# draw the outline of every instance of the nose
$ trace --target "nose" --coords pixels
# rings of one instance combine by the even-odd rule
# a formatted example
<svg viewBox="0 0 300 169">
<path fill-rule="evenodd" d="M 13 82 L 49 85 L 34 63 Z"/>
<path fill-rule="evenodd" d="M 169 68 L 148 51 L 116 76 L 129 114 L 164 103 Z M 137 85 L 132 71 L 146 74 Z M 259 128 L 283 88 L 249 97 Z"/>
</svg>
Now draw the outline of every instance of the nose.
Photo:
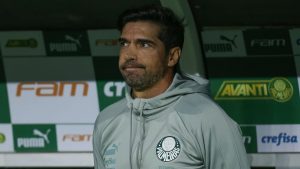
<svg viewBox="0 0 300 169">
<path fill-rule="evenodd" d="M 126 56 L 126 60 L 136 60 L 136 57 L 133 55 L 131 55 L 127 54 Z"/>
</svg>

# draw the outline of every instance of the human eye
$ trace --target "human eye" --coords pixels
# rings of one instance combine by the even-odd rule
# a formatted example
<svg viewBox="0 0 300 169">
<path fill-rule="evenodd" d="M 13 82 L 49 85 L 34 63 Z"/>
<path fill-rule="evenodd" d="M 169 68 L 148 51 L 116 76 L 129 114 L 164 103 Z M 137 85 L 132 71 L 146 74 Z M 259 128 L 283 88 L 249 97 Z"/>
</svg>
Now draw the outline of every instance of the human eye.
<svg viewBox="0 0 300 169">
<path fill-rule="evenodd" d="M 148 48 L 152 46 L 152 42 L 147 40 L 140 40 L 139 42 L 140 46 L 144 48 Z"/>
<path fill-rule="evenodd" d="M 145 48 L 151 47 L 149 46 L 151 45 L 147 42 L 141 42 L 141 46 Z"/>
<path fill-rule="evenodd" d="M 129 42 L 127 40 L 123 39 L 119 39 L 119 43 L 120 47 L 125 47 L 129 45 Z"/>
</svg>

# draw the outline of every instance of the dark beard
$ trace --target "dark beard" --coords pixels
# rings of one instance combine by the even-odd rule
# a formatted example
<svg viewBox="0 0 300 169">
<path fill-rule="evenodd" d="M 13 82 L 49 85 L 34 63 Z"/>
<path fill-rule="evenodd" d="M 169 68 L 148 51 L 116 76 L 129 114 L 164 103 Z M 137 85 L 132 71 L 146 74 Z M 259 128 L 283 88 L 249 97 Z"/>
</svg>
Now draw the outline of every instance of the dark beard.
<svg viewBox="0 0 300 169">
<path fill-rule="evenodd" d="M 152 74 L 145 72 L 143 75 L 131 74 L 122 73 L 122 75 L 127 84 L 132 88 L 137 91 L 142 91 L 147 89 L 151 87 L 158 81 L 163 77 L 164 73 L 164 70 L 163 72 L 159 72 L 155 74 Z"/>
<path fill-rule="evenodd" d="M 138 64 L 133 61 L 129 61 L 125 63 L 121 66 L 121 67 L 121 73 L 124 79 L 128 86 L 129 86 L 135 90 L 138 91 L 142 91 L 147 89 L 151 87 L 157 82 L 161 79 L 162 79 L 166 72 L 166 68 L 162 67 L 156 72 L 148 72 L 145 67 L 144 65 Z M 126 71 L 122 71 L 126 66 L 132 66 L 139 67 L 144 69 L 144 73 L 143 74 L 127 73 Z"/>
</svg>

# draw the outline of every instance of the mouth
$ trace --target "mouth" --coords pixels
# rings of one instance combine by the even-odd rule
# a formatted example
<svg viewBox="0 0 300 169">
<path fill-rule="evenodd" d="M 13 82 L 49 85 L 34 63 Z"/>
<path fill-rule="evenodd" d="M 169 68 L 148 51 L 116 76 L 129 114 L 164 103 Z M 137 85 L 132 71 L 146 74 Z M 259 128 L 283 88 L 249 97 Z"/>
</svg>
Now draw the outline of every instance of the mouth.
<svg viewBox="0 0 300 169">
<path fill-rule="evenodd" d="M 136 70 L 145 69 L 145 66 L 144 65 L 133 63 L 135 64 L 131 63 L 127 64 L 126 63 L 121 66 L 122 70 L 127 71 L 135 71 Z"/>
<path fill-rule="evenodd" d="M 139 67 L 127 67 L 123 68 L 123 71 L 129 73 L 135 73 L 140 72 L 145 68 Z"/>
<path fill-rule="evenodd" d="M 142 68 L 136 67 L 127 67 L 122 70 L 129 71 L 134 71 L 139 69 L 143 69 Z"/>
</svg>

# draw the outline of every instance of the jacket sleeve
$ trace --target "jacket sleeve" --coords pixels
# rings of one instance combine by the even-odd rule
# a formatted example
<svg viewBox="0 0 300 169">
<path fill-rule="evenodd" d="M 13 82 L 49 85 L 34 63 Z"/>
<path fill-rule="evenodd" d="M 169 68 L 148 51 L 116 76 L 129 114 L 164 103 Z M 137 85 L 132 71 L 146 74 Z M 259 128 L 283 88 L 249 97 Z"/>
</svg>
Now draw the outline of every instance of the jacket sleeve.
<svg viewBox="0 0 300 169">
<path fill-rule="evenodd" d="M 205 165 L 207 169 L 250 169 L 248 160 L 244 145 L 242 140 L 241 131 L 238 125 L 220 108 L 217 106 L 209 113 L 206 118 L 203 118 L 202 122 L 197 134 L 201 140 L 201 150 Z"/>
<path fill-rule="evenodd" d="M 104 165 L 104 162 L 102 158 L 98 149 L 94 147 L 94 153 L 93 151 L 94 159 L 94 169 L 106 169 Z"/>
<path fill-rule="evenodd" d="M 94 169 L 106 169 L 105 166 L 104 161 L 101 154 L 101 135 L 97 127 L 97 121 L 96 121 L 93 133 L 93 149 L 94 165 Z"/>
</svg>

